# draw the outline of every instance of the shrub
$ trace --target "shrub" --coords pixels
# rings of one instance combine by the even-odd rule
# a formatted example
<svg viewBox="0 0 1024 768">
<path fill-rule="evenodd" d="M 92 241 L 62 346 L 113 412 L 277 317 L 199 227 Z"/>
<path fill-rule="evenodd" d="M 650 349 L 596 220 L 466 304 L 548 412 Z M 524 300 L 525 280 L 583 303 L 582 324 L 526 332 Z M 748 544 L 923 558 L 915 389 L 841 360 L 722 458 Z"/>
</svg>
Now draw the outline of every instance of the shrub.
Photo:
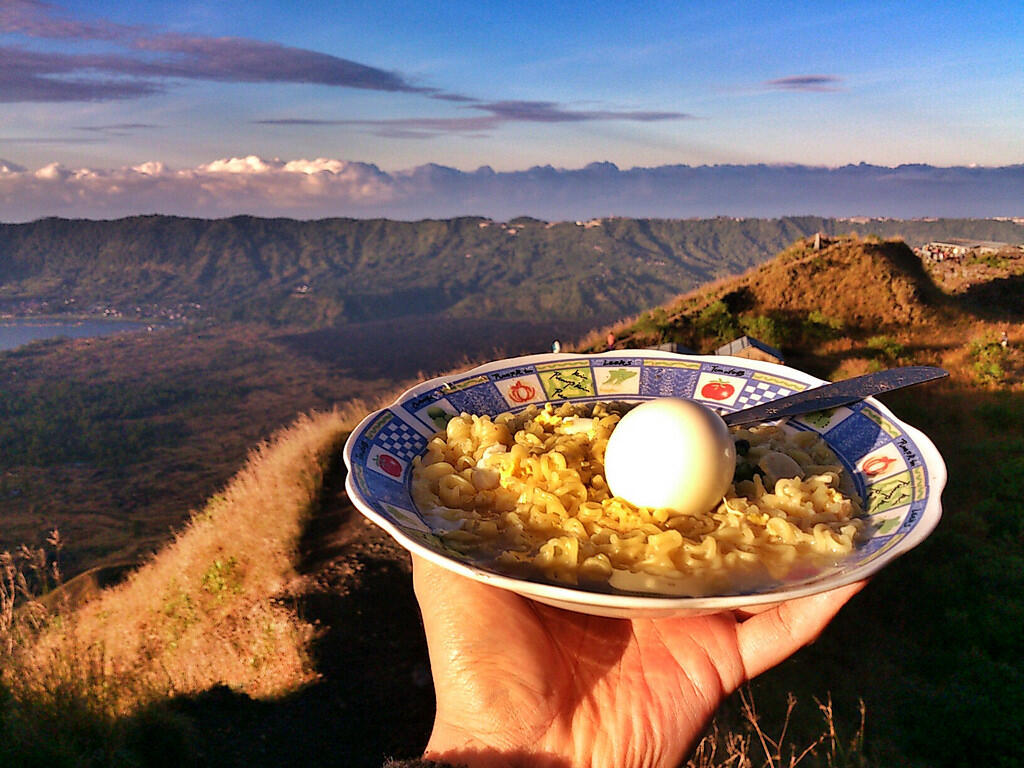
<svg viewBox="0 0 1024 768">
<path fill-rule="evenodd" d="M 804 321 L 803 326 L 805 333 L 815 338 L 822 340 L 835 338 L 841 335 L 844 327 L 844 323 L 841 319 L 829 317 L 824 314 L 819 310 L 812 310 L 807 316 Z"/>
<path fill-rule="evenodd" d="M 743 332 L 772 346 L 779 347 L 784 345 L 787 335 L 785 327 L 779 322 L 768 316 L 759 315 L 754 317 L 740 319 L 740 325 Z"/>
<path fill-rule="evenodd" d="M 791 344 L 802 346 L 812 346 L 830 340 L 842 337 L 844 333 L 844 322 L 840 319 L 831 317 L 826 315 L 819 310 L 812 310 L 803 317 L 794 317 L 789 321 L 788 326 L 791 337 Z"/>
<path fill-rule="evenodd" d="M 973 363 L 972 368 L 976 381 L 981 384 L 1003 384 L 1007 378 L 1006 367 L 1008 360 L 1008 352 L 994 337 L 985 337 L 985 338 L 971 342 L 969 346 L 969 355 Z"/>
<path fill-rule="evenodd" d="M 664 329 L 666 314 L 664 309 L 660 308 L 644 313 L 638 318 L 633 327 L 636 332 L 641 335 L 660 339 Z"/>
<path fill-rule="evenodd" d="M 701 311 L 697 319 L 697 328 L 702 335 L 713 338 L 718 342 L 724 342 L 729 341 L 739 335 L 740 327 L 737 320 L 730 312 L 724 301 L 719 300 L 710 304 Z"/>
<path fill-rule="evenodd" d="M 901 343 L 891 337 L 883 335 L 879 335 L 868 338 L 867 346 L 875 353 L 876 357 L 891 363 L 896 361 L 904 355 L 905 349 Z"/>
<path fill-rule="evenodd" d="M 979 265 L 984 265 L 994 269 L 1004 269 L 1010 264 L 1010 260 L 1004 253 L 974 253 L 965 262 L 966 266 Z"/>
</svg>

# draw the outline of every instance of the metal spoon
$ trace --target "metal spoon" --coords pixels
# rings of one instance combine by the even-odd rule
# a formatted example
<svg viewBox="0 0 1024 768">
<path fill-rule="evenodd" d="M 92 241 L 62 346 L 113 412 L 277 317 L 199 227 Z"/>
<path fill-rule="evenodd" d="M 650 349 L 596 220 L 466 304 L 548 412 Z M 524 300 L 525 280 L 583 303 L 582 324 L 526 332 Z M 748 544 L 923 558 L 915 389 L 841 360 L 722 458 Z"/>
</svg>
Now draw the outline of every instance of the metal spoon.
<svg viewBox="0 0 1024 768">
<path fill-rule="evenodd" d="M 769 421 L 816 411 L 826 410 L 858 401 L 867 397 L 947 377 L 949 373 L 941 368 L 924 366 L 907 366 L 851 378 L 827 384 L 751 407 L 723 415 L 723 420 L 730 426 Z"/>
</svg>

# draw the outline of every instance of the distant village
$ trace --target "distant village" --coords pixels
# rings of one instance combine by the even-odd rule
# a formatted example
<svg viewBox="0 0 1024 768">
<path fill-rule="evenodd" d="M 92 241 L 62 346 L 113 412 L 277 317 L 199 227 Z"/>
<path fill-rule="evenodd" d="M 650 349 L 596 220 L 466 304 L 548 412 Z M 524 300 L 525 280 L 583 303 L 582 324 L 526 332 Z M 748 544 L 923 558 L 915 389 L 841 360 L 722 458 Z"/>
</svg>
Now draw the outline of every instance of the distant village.
<svg viewBox="0 0 1024 768">
<path fill-rule="evenodd" d="M 120 307 L 106 303 L 82 304 L 71 296 L 60 300 L 53 301 L 45 299 L 17 299 L 0 301 L 0 319 L 44 318 L 48 317 L 67 316 L 85 318 L 101 318 L 113 320 L 146 321 L 161 323 L 185 323 L 201 319 L 201 304 L 194 302 L 184 302 L 169 306 L 151 304 Z"/>
<path fill-rule="evenodd" d="M 958 262 L 970 259 L 1003 253 L 1017 257 L 1024 255 L 1024 245 L 993 241 L 962 239 L 951 239 L 944 241 L 932 241 L 913 250 L 922 260 L 934 262 L 952 261 Z"/>
</svg>

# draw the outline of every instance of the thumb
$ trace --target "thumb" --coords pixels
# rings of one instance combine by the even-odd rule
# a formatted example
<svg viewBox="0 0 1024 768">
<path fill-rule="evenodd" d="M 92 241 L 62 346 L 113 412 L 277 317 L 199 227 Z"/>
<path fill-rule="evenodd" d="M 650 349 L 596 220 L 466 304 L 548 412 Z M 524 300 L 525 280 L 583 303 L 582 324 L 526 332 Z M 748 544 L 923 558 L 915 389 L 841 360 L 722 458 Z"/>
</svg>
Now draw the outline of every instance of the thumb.
<svg viewBox="0 0 1024 768">
<path fill-rule="evenodd" d="M 787 658 L 802 647 L 814 641 L 847 601 L 864 587 L 867 582 L 862 581 L 826 592 L 784 602 L 769 610 L 754 616 L 737 626 L 737 639 L 742 661 L 748 679 L 753 678 Z"/>
</svg>

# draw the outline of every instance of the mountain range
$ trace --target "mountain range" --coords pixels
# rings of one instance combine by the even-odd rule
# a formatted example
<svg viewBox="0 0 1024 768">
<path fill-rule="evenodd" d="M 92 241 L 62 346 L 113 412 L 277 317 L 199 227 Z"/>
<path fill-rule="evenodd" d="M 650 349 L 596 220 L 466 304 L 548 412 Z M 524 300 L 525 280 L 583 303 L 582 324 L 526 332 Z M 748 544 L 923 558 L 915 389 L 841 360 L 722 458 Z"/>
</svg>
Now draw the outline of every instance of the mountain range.
<svg viewBox="0 0 1024 768">
<path fill-rule="evenodd" d="M 0 158 L 0 216 L 7 221 L 28 221 L 48 214 L 107 219 L 157 211 L 175 215 L 219 217 L 246 213 L 303 218 L 345 216 L 410 220 L 435 217 L 486 216 L 503 220 L 522 215 L 568 220 L 607 216 L 684 218 L 722 215 L 772 217 L 799 214 L 824 216 L 957 217 L 1021 216 L 1024 193 L 1024 165 L 939 167 L 926 164 L 905 164 L 892 167 L 861 163 L 834 167 L 782 164 L 669 165 L 623 169 L 610 162 L 595 162 L 580 168 L 557 168 L 549 165 L 497 171 L 487 165 L 470 171 L 430 163 L 405 170 L 385 170 L 371 163 L 328 158 L 281 160 L 251 156 L 220 159 L 189 168 L 172 168 L 157 160 L 123 168 L 67 168 L 56 162 L 34 170 Z"/>
<path fill-rule="evenodd" d="M 809 216 L 768 219 L 722 217 L 691 220 L 603 218 L 580 222 L 549 222 L 521 216 L 505 223 L 480 217 L 408 222 L 378 219 L 269 219 L 244 216 L 222 219 L 141 216 L 109 221 L 47 219 L 21 224 L 0 224 L 0 311 L 91 314 L 100 312 L 147 319 L 160 316 L 265 321 L 310 327 L 444 313 L 452 317 L 609 321 L 638 312 L 709 281 L 744 272 L 801 237 L 819 232 L 827 235 L 855 233 L 901 238 L 912 246 L 936 239 L 963 237 L 1018 243 L 1024 242 L 1024 224 L 1008 219 L 833 219 Z"/>
</svg>

